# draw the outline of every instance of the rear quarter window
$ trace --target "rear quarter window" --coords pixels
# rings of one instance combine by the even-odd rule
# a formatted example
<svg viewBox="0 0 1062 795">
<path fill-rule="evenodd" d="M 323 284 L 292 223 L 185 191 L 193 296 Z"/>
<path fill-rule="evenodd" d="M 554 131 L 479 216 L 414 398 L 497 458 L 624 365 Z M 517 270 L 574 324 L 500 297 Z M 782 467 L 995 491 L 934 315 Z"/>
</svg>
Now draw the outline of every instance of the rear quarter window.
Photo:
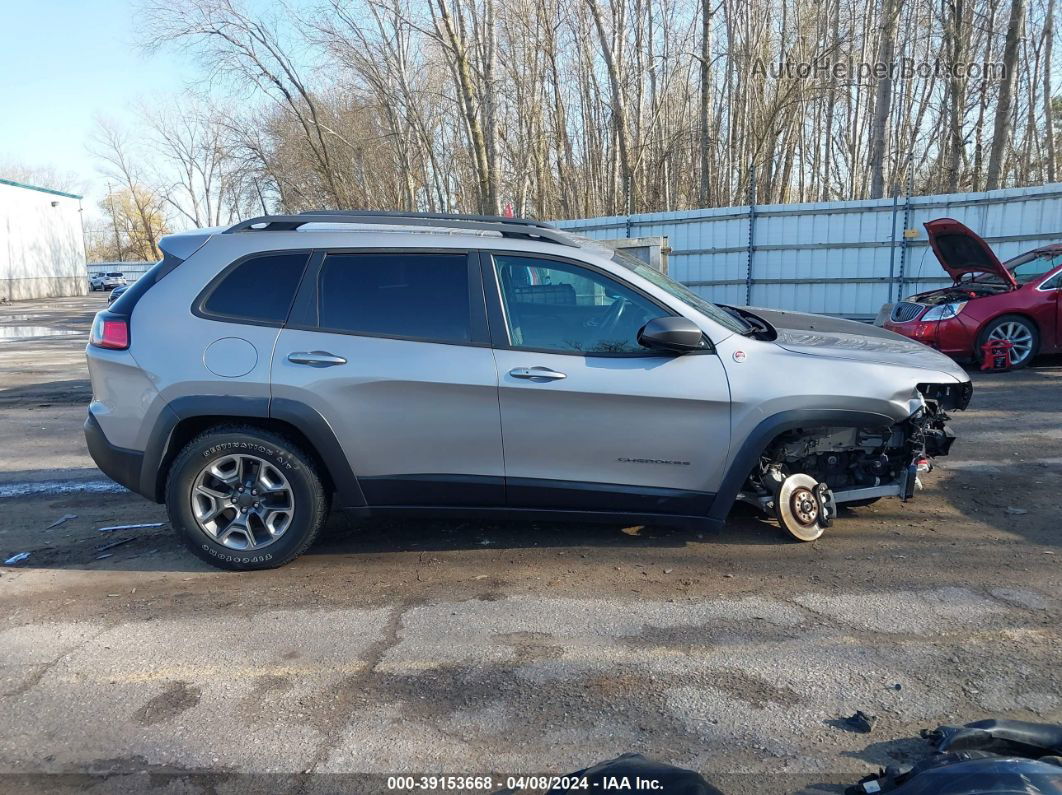
<svg viewBox="0 0 1062 795">
<path fill-rule="evenodd" d="M 114 301 L 109 310 L 113 313 L 130 316 L 135 306 L 147 291 L 167 274 L 183 262 L 183 260 L 171 254 L 164 252 L 164 257 L 121 293 L 120 297 Z M 119 276 L 123 274 L 109 273 L 98 278 L 103 278 L 107 276 Z"/>
<path fill-rule="evenodd" d="M 300 282 L 310 251 L 289 251 L 285 252 L 256 255 L 244 259 L 227 269 L 205 292 L 199 303 L 199 314 L 207 318 L 268 325 L 281 325 L 285 322 Z"/>
</svg>

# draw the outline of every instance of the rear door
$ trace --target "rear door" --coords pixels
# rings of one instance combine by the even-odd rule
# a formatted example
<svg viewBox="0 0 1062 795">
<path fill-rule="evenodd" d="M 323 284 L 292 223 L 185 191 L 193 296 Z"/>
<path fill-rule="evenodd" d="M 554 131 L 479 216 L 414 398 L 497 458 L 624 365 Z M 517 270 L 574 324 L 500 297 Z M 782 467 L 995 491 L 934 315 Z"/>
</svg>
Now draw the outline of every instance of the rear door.
<svg viewBox="0 0 1062 795">
<path fill-rule="evenodd" d="M 485 280 L 497 361 L 508 502 L 518 508 L 701 515 L 707 512 L 723 472 L 729 446 L 730 400 L 728 381 L 717 356 L 709 350 L 678 356 L 656 354 L 639 346 L 636 332 L 650 319 L 674 313 L 609 274 L 585 263 L 544 256 L 498 252 L 484 256 Z"/>
<path fill-rule="evenodd" d="M 488 339 L 478 258 L 463 250 L 385 250 L 338 250 L 316 253 L 288 325 L 279 335 L 272 366 L 272 398 L 299 401 L 317 410 L 331 424 L 370 506 L 496 506 L 504 503 L 503 469 L 496 368 Z"/>
</svg>

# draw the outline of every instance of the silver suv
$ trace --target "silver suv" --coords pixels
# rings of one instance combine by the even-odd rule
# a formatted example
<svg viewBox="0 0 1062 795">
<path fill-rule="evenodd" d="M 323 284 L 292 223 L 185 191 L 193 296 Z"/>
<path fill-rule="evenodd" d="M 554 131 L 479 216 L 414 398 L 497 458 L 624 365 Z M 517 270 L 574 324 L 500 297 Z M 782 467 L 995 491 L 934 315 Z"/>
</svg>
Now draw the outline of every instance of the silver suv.
<svg viewBox="0 0 1062 795">
<path fill-rule="evenodd" d="M 162 239 L 163 259 L 95 319 L 87 352 L 94 394 L 85 428 L 90 453 L 107 476 L 168 508 L 173 527 L 196 555 L 223 568 L 254 569 L 283 565 L 311 546 L 331 507 L 365 514 L 478 515 L 720 525 L 737 499 L 773 515 L 794 538 L 813 541 L 835 517 L 838 503 L 865 504 L 886 496 L 908 499 L 932 456 L 946 455 L 953 439 L 944 411 L 965 408 L 973 391 L 967 374 L 945 355 L 870 325 L 813 315 L 714 305 L 636 259 L 539 222 L 476 216 L 332 212 L 256 218 L 225 229 L 199 230 Z"/>
</svg>

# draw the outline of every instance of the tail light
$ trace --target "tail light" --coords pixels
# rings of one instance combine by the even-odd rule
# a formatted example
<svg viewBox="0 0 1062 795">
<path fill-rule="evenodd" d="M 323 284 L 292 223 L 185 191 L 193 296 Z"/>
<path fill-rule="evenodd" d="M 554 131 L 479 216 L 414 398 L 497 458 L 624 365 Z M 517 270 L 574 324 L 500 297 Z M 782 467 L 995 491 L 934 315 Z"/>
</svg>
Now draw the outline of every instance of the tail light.
<svg viewBox="0 0 1062 795">
<path fill-rule="evenodd" d="M 129 323 L 127 317 L 107 312 L 100 312 L 95 317 L 90 334 L 89 343 L 94 346 L 107 349 L 123 350 L 129 348 Z"/>
</svg>

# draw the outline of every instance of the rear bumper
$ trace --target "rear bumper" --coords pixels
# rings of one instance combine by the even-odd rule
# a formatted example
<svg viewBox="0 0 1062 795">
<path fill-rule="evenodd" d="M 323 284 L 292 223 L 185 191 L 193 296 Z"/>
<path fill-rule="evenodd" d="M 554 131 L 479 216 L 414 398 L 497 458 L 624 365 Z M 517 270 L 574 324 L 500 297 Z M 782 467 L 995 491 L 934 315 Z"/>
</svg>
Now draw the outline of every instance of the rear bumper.
<svg viewBox="0 0 1062 795">
<path fill-rule="evenodd" d="M 130 450 L 112 445 L 107 438 L 95 417 L 90 412 L 84 424 L 86 443 L 92 459 L 103 473 L 116 482 L 135 492 L 140 493 L 140 482 L 144 456 L 142 452 Z"/>
</svg>

